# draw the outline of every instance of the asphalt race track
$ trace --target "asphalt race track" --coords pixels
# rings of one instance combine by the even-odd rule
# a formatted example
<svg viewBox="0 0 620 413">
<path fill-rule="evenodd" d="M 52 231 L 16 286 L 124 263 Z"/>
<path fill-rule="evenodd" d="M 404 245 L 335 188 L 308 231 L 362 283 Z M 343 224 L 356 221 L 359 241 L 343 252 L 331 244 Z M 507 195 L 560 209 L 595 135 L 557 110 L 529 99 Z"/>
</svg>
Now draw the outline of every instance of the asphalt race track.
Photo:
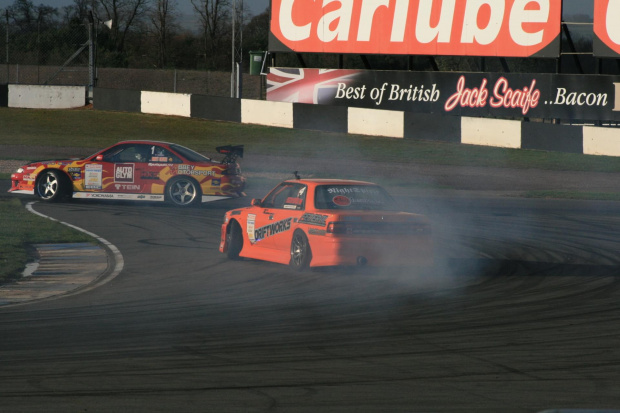
<svg viewBox="0 0 620 413">
<path fill-rule="evenodd" d="M 230 262 L 217 251 L 223 211 L 238 204 L 227 201 L 184 210 L 158 205 L 103 203 L 34 204 L 37 211 L 93 232 L 119 247 L 125 261 L 123 272 L 104 286 L 76 295 L 0 309 L 0 411 L 5 412 L 132 412 L 535 412 L 555 408 L 620 408 L 620 204 L 611 202 L 564 201 L 487 198 L 438 197 L 403 200 L 408 209 L 427 213 L 435 222 L 437 250 L 442 252 L 434 271 L 327 270 L 296 273 L 281 265 L 252 261 Z"/>
</svg>

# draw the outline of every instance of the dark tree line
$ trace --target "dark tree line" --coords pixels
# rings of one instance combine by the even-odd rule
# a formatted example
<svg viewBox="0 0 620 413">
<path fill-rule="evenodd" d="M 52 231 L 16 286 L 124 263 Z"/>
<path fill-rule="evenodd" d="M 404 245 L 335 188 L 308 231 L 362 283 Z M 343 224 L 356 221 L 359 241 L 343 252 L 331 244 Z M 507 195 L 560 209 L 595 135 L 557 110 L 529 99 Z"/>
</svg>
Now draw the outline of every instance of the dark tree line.
<svg viewBox="0 0 620 413">
<path fill-rule="evenodd" d="M 230 71 L 232 51 L 232 0 L 190 0 L 193 12 L 188 16 L 182 16 L 179 10 L 179 2 L 188 0 L 74 0 L 71 5 L 59 8 L 43 4 L 36 5 L 30 0 L 15 0 L 8 8 L 10 41 L 11 63 L 28 64 L 61 64 L 89 39 L 86 25 L 90 12 L 95 20 L 98 67 L 167 68 Z M 340 59 L 337 55 L 315 54 L 298 55 L 291 53 L 278 55 L 276 64 L 280 66 L 333 68 L 337 67 L 397 70 L 555 72 L 557 63 L 554 59 L 509 59 L 465 57 L 393 56 L 368 56 L 346 55 Z M 237 9 L 237 27 L 242 22 L 243 35 L 242 56 L 247 69 L 249 51 L 267 50 L 269 29 L 269 9 L 256 16 L 242 15 Z M 593 72 L 595 63 L 591 56 L 572 55 L 575 57 L 561 59 L 562 72 Z M 572 34 L 575 51 L 592 53 L 592 37 L 577 32 Z M 573 52 L 566 44 L 566 35 L 562 35 L 563 50 Z M 0 30 L 5 31 L 6 19 L 0 19 Z M 581 16 L 572 16 L 570 20 L 578 21 Z"/>
<path fill-rule="evenodd" d="M 2 35 L 7 31 L 5 13 L 8 12 L 8 22 L 10 63 L 27 64 L 60 64 L 88 40 L 88 23 L 91 12 L 95 30 L 97 49 L 97 66 L 102 67 L 163 68 L 221 70 L 230 70 L 232 33 L 231 0 L 191 0 L 194 12 L 188 16 L 182 16 L 178 9 L 178 2 L 187 0 L 73 0 L 73 4 L 60 8 L 42 4 L 36 5 L 30 0 L 16 0 L 1 14 L 0 27 Z M 246 14 L 237 16 L 236 24 L 243 28 L 243 51 L 267 49 L 269 10 L 255 16 Z"/>
</svg>

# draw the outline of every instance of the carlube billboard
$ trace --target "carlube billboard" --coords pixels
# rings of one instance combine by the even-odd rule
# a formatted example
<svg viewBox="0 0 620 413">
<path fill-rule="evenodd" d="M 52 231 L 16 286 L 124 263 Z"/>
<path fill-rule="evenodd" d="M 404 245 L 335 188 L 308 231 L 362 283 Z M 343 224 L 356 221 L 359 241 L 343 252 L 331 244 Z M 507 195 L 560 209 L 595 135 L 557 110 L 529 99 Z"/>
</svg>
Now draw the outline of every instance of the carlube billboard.
<svg viewBox="0 0 620 413">
<path fill-rule="evenodd" d="M 558 57 L 560 48 L 560 39 L 562 0 L 271 0 L 271 31 L 269 49 L 275 52 L 281 51 L 305 53 L 423 55 L 486 56 L 511 57 Z"/>
</svg>

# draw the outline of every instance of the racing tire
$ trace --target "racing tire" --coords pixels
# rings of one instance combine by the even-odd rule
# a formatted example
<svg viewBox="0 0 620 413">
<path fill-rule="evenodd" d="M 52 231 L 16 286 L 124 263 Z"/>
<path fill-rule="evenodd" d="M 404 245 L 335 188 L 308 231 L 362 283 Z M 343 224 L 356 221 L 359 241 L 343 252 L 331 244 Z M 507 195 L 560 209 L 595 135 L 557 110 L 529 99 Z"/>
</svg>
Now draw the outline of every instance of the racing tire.
<svg viewBox="0 0 620 413">
<path fill-rule="evenodd" d="M 37 178 L 35 185 L 35 195 L 41 200 L 45 202 L 58 202 L 67 196 L 69 191 L 69 185 L 68 180 L 63 177 L 58 171 L 52 170 L 45 170 Z"/>
<path fill-rule="evenodd" d="M 201 201 L 202 194 L 199 186 L 193 179 L 181 177 L 173 179 L 166 187 L 165 196 L 166 201 L 176 206 L 185 207 L 197 204 Z"/>
<path fill-rule="evenodd" d="M 234 220 L 230 225 L 229 229 L 226 235 L 226 241 L 227 249 L 226 253 L 228 258 L 232 260 L 236 260 L 239 259 L 239 255 L 241 250 L 243 246 L 243 240 L 241 228 L 239 224 Z"/>
<path fill-rule="evenodd" d="M 312 259 L 311 249 L 307 237 L 302 230 L 295 231 L 291 242 L 290 255 L 291 255 L 290 262 L 290 267 L 298 271 L 302 271 L 308 268 Z"/>
</svg>

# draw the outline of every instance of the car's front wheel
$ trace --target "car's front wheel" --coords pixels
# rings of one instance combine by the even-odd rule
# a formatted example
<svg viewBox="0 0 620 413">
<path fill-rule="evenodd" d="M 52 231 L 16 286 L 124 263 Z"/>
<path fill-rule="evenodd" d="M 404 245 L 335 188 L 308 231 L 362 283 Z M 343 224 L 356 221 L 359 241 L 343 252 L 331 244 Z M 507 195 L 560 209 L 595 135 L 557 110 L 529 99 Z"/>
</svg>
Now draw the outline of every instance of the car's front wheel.
<svg viewBox="0 0 620 413">
<path fill-rule="evenodd" d="M 290 262 L 290 266 L 294 269 L 300 271 L 304 270 L 309 267 L 311 259 L 311 251 L 309 243 L 307 237 L 303 231 L 297 230 L 293 235 L 291 243 L 290 253 L 291 257 Z"/>
<path fill-rule="evenodd" d="M 52 170 L 46 170 L 39 175 L 36 181 L 35 188 L 35 193 L 42 201 L 51 202 L 55 202 L 60 200 L 67 194 L 68 190 L 67 184 L 59 172 Z"/>
<path fill-rule="evenodd" d="M 234 260 L 238 259 L 241 250 L 243 246 L 243 240 L 241 228 L 239 224 L 234 220 L 230 225 L 226 236 L 227 248 L 227 258 Z"/>
<path fill-rule="evenodd" d="M 201 198 L 201 192 L 197 183 L 192 178 L 176 178 L 170 182 L 166 188 L 166 200 L 175 205 L 184 207 L 198 203 Z"/>
</svg>

